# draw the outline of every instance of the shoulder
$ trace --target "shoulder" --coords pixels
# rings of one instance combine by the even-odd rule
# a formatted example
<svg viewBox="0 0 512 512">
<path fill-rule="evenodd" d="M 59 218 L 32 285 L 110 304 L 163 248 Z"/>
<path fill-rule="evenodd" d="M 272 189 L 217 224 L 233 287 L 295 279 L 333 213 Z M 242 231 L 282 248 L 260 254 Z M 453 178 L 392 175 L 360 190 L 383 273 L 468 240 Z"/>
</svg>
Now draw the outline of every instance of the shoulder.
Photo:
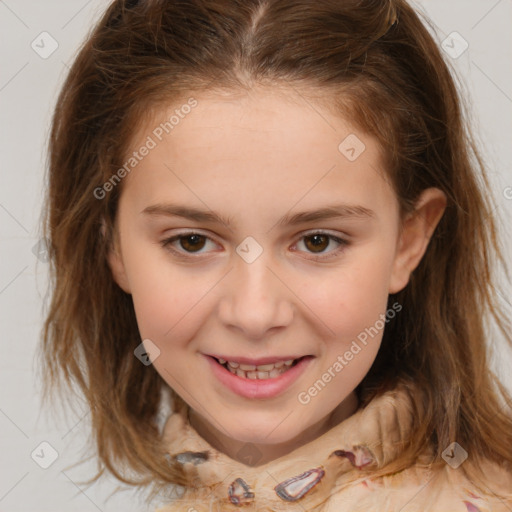
<svg viewBox="0 0 512 512">
<path fill-rule="evenodd" d="M 462 470 L 460 466 L 451 467 L 448 463 L 434 470 L 419 464 L 394 474 L 376 479 L 367 478 L 339 488 L 331 497 L 324 512 L 331 512 L 342 506 L 353 512 L 470 512 L 512 512 L 512 473 L 494 463 L 486 462 L 481 466 L 487 479 L 478 481 L 478 487 Z"/>
</svg>

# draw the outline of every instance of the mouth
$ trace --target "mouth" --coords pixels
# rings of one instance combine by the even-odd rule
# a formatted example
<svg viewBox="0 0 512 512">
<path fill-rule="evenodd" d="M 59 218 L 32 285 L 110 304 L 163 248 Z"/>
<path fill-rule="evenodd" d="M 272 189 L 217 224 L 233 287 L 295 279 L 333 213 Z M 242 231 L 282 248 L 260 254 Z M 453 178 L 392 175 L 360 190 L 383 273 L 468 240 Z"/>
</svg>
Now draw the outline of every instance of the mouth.
<svg viewBox="0 0 512 512">
<path fill-rule="evenodd" d="M 296 358 L 283 359 L 272 362 L 266 362 L 263 364 L 252 364 L 238 360 L 228 360 L 218 357 L 210 356 L 222 367 L 231 373 L 239 377 L 252 380 L 266 380 L 276 378 L 285 373 L 306 358 L 310 358 L 313 356 L 303 356 Z"/>
<path fill-rule="evenodd" d="M 270 357 L 255 359 L 243 357 L 227 356 L 218 354 L 205 356 L 210 366 L 213 375 L 222 385 L 241 397 L 248 399 L 273 399 L 290 389 L 299 378 L 307 371 L 316 356 L 298 356 Z"/>
</svg>

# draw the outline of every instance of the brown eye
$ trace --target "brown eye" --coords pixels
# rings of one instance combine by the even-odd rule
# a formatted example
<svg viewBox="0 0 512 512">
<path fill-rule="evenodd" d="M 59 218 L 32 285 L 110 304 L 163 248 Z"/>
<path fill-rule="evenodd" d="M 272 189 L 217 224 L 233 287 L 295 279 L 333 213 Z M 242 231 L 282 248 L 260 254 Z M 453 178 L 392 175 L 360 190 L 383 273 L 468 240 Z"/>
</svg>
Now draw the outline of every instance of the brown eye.
<svg viewBox="0 0 512 512">
<path fill-rule="evenodd" d="M 326 232 L 319 231 L 303 235 L 299 242 L 293 250 L 298 250 L 306 253 L 306 257 L 315 261 L 320 261 L 339 256 L 350 244 L 349 241 L 345 240 Z"/>
<path fill-rule="evenodd" d="M 197 234 L 193 234 L 185 236 L 179 238 L 180 242 L 180 246 L 187 252 L 194 252 L 200 250 L 205 246 L 206 238 L 205 236 Z"/>
<path fill-rule="evenodd" d="M 205 235 L 193 232 L 188 233 L 183 233 L 164 240 L 160 243 L 163 247 L 178 255 L 186 256 L 188 254 L 203 254 L 209 251 L 203 251 L 204 248 L 208 249 L 208 243 L 215 247 L 215 244 L 212 239 Z"/>
<path fill-rule="evenodd" d="M 313 235 L 305 236 L 304 239 L 306 248 L 314 252 L 322 252 L 328 247 L 331 237 L 323 234 L 315 234 Z"/>
</svg>

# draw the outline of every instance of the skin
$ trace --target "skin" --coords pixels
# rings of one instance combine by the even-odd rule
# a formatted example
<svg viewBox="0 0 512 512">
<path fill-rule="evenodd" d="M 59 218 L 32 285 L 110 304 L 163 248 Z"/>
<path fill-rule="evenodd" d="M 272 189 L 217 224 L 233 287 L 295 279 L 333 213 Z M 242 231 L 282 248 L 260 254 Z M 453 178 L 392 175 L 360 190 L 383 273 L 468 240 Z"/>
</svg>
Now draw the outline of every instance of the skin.
<svg viewBox="0 0 512 512">
<path fill-rule="evenodd" d="M 377 356 L 382 337 L 382 330 L 307 404 L 299 403 L 299 394 L 308 390 L 350 347 L 357 336 L 386 313 L 388 295 L 403 289 L 422 257 L 447 204 L 444 194 L 435 188 L 423 191 L 414 214 L 400 219 L 398 200 L 386 177 L 377 140 L 351 124 L 349 120 L 334 115 L 291 91 L 254 89 L 247 93 L 197 95 L 198 105 L 124 178 L 116 223 L 116 240 L 108 259 L 115 281 L 132 297 L 142 339 L 150 339 L 162 352 L 152 363 L 163 378 L 191 407 L 190 422 L 211 445 L 233 458 L 249 442 L 262 454 L 253 465 L 260 465 L 284 455 L 319 436 L 354 413 L 359 405 L 354 391 Z M 266 356 L 314 355 L 305 372 L 281 395 L 263 400 L 240 397 L 220 383 L 212 372 L 204 354 L 219 354 L 254 358 Z M 372 216 L 351 216 L 284 225 L 277 224 L 283 216 L 324 207 L 335 203 L 371 209 Z M 148 206 L 171 203 L 205 209 L 231 219 L 231 224 L 188 220 L 181 217 L 143 213 Z M 141 146 L 153 129 L 178 106 L 174 104 L 162 109 L 134 136 L 133 149 Z M 355 161 L 349 161 L 337 147 L 349 134 L 354 134 L 367 146 Z M 249 265 L 235 250 L 248 235 L 254 238 L 264 251 Z M 165 239 L 192 231 L 205 236 L 195 250 L 188 237 L 171 244 L 181 256 L 161 244 Z M 326 236 L 315 246 L 310 237 L 320 229 L 348 243 L 343 245 Z"/>
</svg>

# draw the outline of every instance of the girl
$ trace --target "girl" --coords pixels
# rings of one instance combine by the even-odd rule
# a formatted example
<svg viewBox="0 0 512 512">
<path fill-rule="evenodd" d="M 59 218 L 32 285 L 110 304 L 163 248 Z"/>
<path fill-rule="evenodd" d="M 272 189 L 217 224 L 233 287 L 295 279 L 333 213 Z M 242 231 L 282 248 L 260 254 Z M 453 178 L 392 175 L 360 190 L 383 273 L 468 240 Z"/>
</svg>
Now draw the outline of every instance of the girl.
<svg viewBox="0 0 512 512">
<path fill-rule="evenodd" d="M 160 511 L 260 510 L 369 511 L 511 511 L 512 503 L 512 419 L 509 396 L 488 366 L 486 320 L 490 314 L 510 343 L 510 329 L 497 301 L 491 274 L 499 251 L 485 174 L 466 128 L 454 83 L 438 47 L 406 1 L 248 0 L 117 0 L 113 2 L 78 55 L 60 95 L 51 131 L 47 223 L 54 282 L 53 300 L 45 326 L 43 343 L 49 391 L 61 381 L 77 383 L 88 401 L 102 468 L 128 484 L 152 486 L 153 495 L 179 490 Z M 158 425 L 167 405 L 172 411 L 163 431 Z"/>
</svg>

